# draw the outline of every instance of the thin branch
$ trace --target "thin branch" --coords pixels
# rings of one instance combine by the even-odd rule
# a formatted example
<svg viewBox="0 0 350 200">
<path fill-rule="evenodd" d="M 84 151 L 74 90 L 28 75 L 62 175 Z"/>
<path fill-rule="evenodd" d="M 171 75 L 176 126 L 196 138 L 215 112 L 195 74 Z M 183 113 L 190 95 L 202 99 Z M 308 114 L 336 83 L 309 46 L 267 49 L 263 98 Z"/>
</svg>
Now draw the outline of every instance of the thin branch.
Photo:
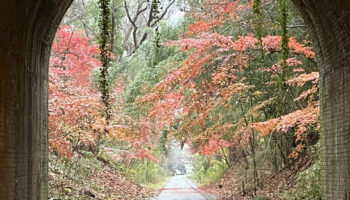
<svg viewBox="0 0 350 200">
<path fill-rule="evenodd" d="M 127 0 L 124 0 L 124 6 L 128 20 L 129 20 L 133 27 L 133 40 L 135 48 L 138 46 L 137 38 L 137 34 L 138 26 L 137 27 L 136 22 L 141 13 L 142 13 L 147 10 L 147 7 L 143 8 L 144 9 L 139 10 L 141 5 L 140 3 L 137 9 L 137 12 L 133 19 L 132 18 L 129 11 L 126 1 Z"/>
<path fill-rule="evenodd" d="M 163 12 L 160 16 L 161 17 L 159 17 L 149 26 L 153 27 L 161 20 L 165 17 L 166 13 L 168 13 L 169 8 L 175 3 L 175 0 L 172 0 L 174 1 L 170 2 Z"/>
</svg>

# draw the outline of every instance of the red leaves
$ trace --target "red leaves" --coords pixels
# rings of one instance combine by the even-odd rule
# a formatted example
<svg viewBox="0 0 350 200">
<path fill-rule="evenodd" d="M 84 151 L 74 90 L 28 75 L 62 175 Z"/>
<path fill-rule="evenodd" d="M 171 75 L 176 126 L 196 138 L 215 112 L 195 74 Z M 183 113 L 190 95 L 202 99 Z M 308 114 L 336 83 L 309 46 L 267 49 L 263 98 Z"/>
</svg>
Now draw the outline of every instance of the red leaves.
<svg viewBox="0 0 350 200">
<path fill-rule="evenodd" d="M 299 66 L 310 59 L 301 59 L 301 57 L 315 59 L 315 53 L 305 44 L 297 42 L 295 38 L 291 37 L 288 44 L 290 58 L 286 60 L 287 66 L 282 65 L 282 61 L 263 69 L 258 66 L 250 68 L 250 72 L 246 74 L 247 67 L 258 62 L 260 47 L 264 54 L 275 54 L 267 57 L 276 59 L 275 53 L 279 54 L 282 50 L 281 43 L 282 37 L 269 35 L 262 38 L 262 47 L 258 46 L 259 40 L 251 34 L 233 37 L 213 32 L 230 20 L 233 21 L 239 18 L 239 11 L 251 8 L 252 4 L 246 5 L 236 1 L 217 0 L 219 1 L 209 1 L 205 7 L 200 9 L 199 13 L 194 14 L 195 22 L 189 26 L 184 38 L 176 41 L 167 41 L 165 45 L 173 45 L 188 56 L 180 66 L 176 62 L 176 69 L 154 87 L 151 93 L 139 99 L 140 104 L 147 105 L 148 112 L 145 121 L 149 122 L 148 128 L 158 132 L 164 128 L 169 130 L 172 125 L 178 125 L 175 130 L 170 130 L 181 139 L 185 138 L 191 141 L 198 141 L 200 153 L 207 155 L 217 152 L 223 146 L 228 146 L 220 136 L 231 133 L 230 144 L 242 148 L 248 148 L 250 136 L 254 133 L 252 128 L 260 132 L 263 137 L 273 131 L 285 133 L 291 130 L 296 130 L 296 138 L 300 141 L 307 130 L 318 123 L 318 113 L 317 103 L 311 102 L 307 108 L 295 111 L 281 117 L 262 122 L 250 124 L 249 123 L 260 118 L 250 113 L 244 113 L 244 106 L 250 92 L 257 96 L 254 103 L 260 104 L 265 95 L 271 95 L 271 86 L 256 91 L 253 83 L 256 76 L 247 81 L 247 74 L 258 72 L 267 72 L 271 73 L 271 79 L 266 84 L 275 86 L 291 76 L 295 76 L 306 71 Z M 315 87 L 306 91 L 301 91 L 301 96 L 295 100 L 304 99 L 317 91 L 318 74 L 313 73 L 309 75 L 303 74 L 288 81 L 289 87 L 296 86 L 302 86 L 309 81 L 313 81 Z M 231 109 L 232 104 L 241 104 L 244 120 L 240 120 L 235 124 L 231 123 L 227 126 L 222 110 Z M 247 114 L 254 116 L 248 120 Z M 253 112 L 258 113 L 261 107 Z M 271 115 L 276 116 L 276 112 Z"/>
<path fill-rule="evenodd" d="M 281 42 L 282 38 L 281 36 L 273 36 L 269 35 L 267 36 L 263 38 L 262 37 L 262 42 L 263 48 L 266 53 L 270 53 L 275 50 L 281 46 Z"/>
<path fill-rule="evenodd" d="M 185 112 L 183 108 L 183 102 L 182 102 L 184 98 L 183 94 L 176 92 L 171 92 L 173 93 L 169 93 L 163 94 L 162 99 L 155 103 L 155 104 L 151 110 L 148 115 L 148 118 L 154 120 L 155 122 L 155 127 L 157 130 L 161 130 L 164 126 L 169 126 L 173 124 L 176 120 L 176 119 L 185 114 Z"/>
<path fill-rule="evenodd" d="M 188 30 L 185 34 L 187 37 L 190 36 L 194 35 L 198 35 L 199 33 L 208 32 L 211 27 L 212 26 L 208 25 L 205 21 L 197 21 L 196 23 L 192 24 L 189 25 Z"/>
<path fill-rule="evenodd" d="M 238 1 L 234 1 L 236 2 L 231 2 L 226 4 L 224 7 L 224 9 L 222 13 L 225 14 L 233 11 L 236 6 L 238 5 Z"/>
<path fill-rule="evenodd" d="M 100 96 L 90 85 L 89 77 L 92 69 L 100 65 L 100 62 L 93 57 L 98 55 L 98 48 L 94 45 L 90 44 L 89 39 L 73 31 L 71 27 L 67 26 L 61 26 L 57 32 L 55 40 L 52 47 L 49 72 L 50 76 L 49 85 L 49 136 L 50 149 L 55 149 L 60 154 L 69 158 L 72 154 L 73 145 L 77 144 L 94 145 L 97 131 L 103 131 L 104 123 L 101 119 L 99 112 L 102 108 L 100 104 Z"/>
<path fill-rule="evenodd" d="M 89 76 L 92 69 L 96 67 L 100 66 L 100 61 L 94 57 L 96 57 L 99 55 L 99 50 L 97 46 L 93 45 L 89 42 L 89 38 L 81 36 L 78 32 L 74 32 L 73 28 L 66 26 L 60 26 L 56 34 L 56 37 L 51 49 L 50 68 L 51 72 L 58 74 L 66 76 L 73 76 L 76 84 L 85 86 L 89 85 Z"/>
<path fill-rule="evenodd" d="M 218 1 L 210 1 L 206 2 L 203 8 L 201 13 L 195 13 L 194 15 L 196 22 L 188 26 L 188 30 L 185 35 L 186 37 L 193 36 L 197 36 L 205 32 L 210 32 L 210 29 L 223 26 L 225 23 L 234 21 L 239 18 L 239 12 L 249 9 L 252 6 L 249 4 L 243 4 L 236 1 L 233 2 L 225 0 L 220 0 Z"/>
<path fill-rule="evenodd" d="M 237 40 L 233 43 L 232 48 L 235 51 L 247 51 L 249 49 L 255 49 L 257 48 L 257 44 L 258 40 L 252 35 L 247 35 L 249 36 L 239 36 L 238 40 Z"/>
<path fill-rule="evenodd" d="M 148 159 L 155 162 L 158 162 L 158 160 L 147 150 L 143 148 L 139 148 L 137 149 L 136 149 L 135 153 L 135 157 L 140 160 Z"/>
<path fill-rule="evenodd" d="M 315 54 L 311 49 L 311 47 L 306 47 L 302 44 L 296 41 L 295 37 L 290 37 L 289 40 L 288 45 L 292 52 L 299 54 L 303 54 L 305 56 L 309 58 L 315 59 Z M 282 37 L 280 36 L 273 36 L 269 35 L 263 38 L 262 37 L 262 42 L 264 51 L 268 54 L 274 51 L 275 51 L 281 47 L 281 43 Z"/>
<path fill-rule="evenodd" d="M 219 138 L 219 136 L 215 135 L 209 138 L 207 143 L 205 142 L 201 142 L 201 146 L 199 148 L 199 153 L 206 156 L 214 154 L 215 156 L 222 148 L 226 148 L 230 146 L 230 143 L 227 141 Z"/>
</svg>

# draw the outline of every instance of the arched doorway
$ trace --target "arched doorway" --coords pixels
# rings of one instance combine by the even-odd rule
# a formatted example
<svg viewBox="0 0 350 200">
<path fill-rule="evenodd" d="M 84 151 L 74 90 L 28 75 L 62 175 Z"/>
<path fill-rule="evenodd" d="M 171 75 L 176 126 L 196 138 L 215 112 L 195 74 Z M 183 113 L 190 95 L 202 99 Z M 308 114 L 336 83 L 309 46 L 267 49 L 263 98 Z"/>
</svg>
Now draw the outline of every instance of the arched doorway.
<svg viewBox="0 0 350 200">
<path fill-rule="evenodd" d="M 47 88 L 48 58 L 53 37 L 60 21 L 72 0 L 28 0 L 24 2 L 14 1 L 4 2 L 0 9 L 0 62 L 2 66 L 0 70 L 0 165 L 0 199 L 47 199 Z M 317 47 L 318 61 L 321 77 L 321 123 L 323 171 L 323 194 L 325 199 L 350 199 L 350 193 L 350 70 L 349 66 L 350 34 L 350 1 L 346 0 L 327 1 L 323 0 L 293 0 L 309 27 L 314 39 L 314 43 Z"/>
</svg>

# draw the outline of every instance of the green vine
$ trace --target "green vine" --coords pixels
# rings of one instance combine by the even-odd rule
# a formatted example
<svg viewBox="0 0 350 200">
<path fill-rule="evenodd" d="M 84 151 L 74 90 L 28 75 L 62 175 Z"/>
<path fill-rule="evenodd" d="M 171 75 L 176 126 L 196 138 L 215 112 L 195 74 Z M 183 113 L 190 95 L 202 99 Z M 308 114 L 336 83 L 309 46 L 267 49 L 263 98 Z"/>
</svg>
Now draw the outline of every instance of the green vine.
<svg viewBox="0 0 350 200">
<path fill-rule="evenodd" d="M 288 16 L 287 9 L 286 0 L 278 0 L 279 5 L 280 19 L 280 23 L 282 34 L 282 45 L 281 43 L 282 49 L 282 68 L 285 69 L 287 65 L 286 62 L 289 56 L 288 37 L 288 32 L 287 28 Z"/>
<path fill-rule="evenodd" d="M 276 108 L 278 117 L 284 114 L 285 114 L 285 107 L 283 106 L 285 102 L 284 101 L 286 100 L 285 95 L 286 90 L 287 92 L 287 86 L 285 82 L 288 68 L 287 67 L 287 60 L 289 56 L 289 49 L 288 42 L 289 40 L 287 27 L 288 19 L 288 14 L 287 9 L 286 0 L 278 0 L 280 17 L 280 22 L 282 41 L 281 40 L 282 53 L 282 57 L 281 66 L 282 70 L 278 81 L 277 104 L 278 105 Z"/>
<path fill-rule="evenodd" d="M 101 10 L 99 22 L 100 34 L 99 48 L 100 50 L 100 58 L 102 65 L 100 69 L 100 71 L 99 88 L 102 96 L 101 97 L 103 103 L 105 107 L 106 120 L 108 124 L 108 122 L 111 116 L 110 101 L 110 97 L 108 83 L 108 70 L 110 58 L 110 53 L 111 53 L 109 45 L 110 39 L 109 35 L 110 29 L 110 22 L 111 24 L 110 17 L 110 0 L 99 0 L 99 6 Z"/>
<path fill-rule="evenodd" d="M 263 30 L 263 22 L 264 18 L 263 13 L 261 8 L 262 4 L 262 1 L 260 0 L 254 0 L 253 7 L 253 11 L 256 17 L 256 21 L 255 28 L 256 36 L 258 40 L 258 44 L 260 48 L 259 62 L 260 60 L 263 64 L 264 57 L 264 54 L 262 42 Z"/>
<path fill-rule="evenodd" d="M 153 14 L 152 18 L 157 21 L 159 18 L 159 16 L 158 16 L 160 12 L 159 10 L 159 6 L 160 2 L 159 0 L 153 0 L 152 3 Z M 160 36 L 159 27 L 156 25 L 155 31 L 154 46 L 156 50 L 156 55 L 158 54 L 158 50 L 160 47 Z"/>
</svg>

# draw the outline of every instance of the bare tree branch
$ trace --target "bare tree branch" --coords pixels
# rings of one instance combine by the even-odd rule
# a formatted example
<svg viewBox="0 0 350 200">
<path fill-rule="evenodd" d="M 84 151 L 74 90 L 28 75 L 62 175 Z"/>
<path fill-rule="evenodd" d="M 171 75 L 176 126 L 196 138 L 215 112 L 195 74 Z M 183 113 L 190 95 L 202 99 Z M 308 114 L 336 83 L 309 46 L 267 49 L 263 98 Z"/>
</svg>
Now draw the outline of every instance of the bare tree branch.
<svg viewBox="0 0 350 200">
<path fill-rule="evenodd" d="M 133 47 L 131 51 L 128 56 L 132 55 L 146 40 L 148 36 L 148 32 L 144 32 L 141 35 L 141 39 L 139 41 L 137 35 L 139 35 L 140 37 L 140 33 L 139 30 L 140 26 L 145 27 L 154 28 L 160 20 L 161 21 L 165 17 L 172 5 L 174 5 L 175 1 L 176 0 L 172 0 L 166 7 L 160 15 L 159 17 L 155 17 L 154 12 L 155 12 L 154 7 L 151 2 L 151 6 L 146 7 L 142 9 L 141 10 L 141 6 L 147 1 L 142 1 L 142 2 L 138 4 L 138 8 L 137 8 L 135 16 L 132 18 L 130 11 L 126 2 L 126 0 L 124 0 L 124 6 L 126 13 L 127 18 L 129 22 L 130 22 L 132 26 L 131 28 L 126 35 L 125 40 L 124 46 L 126 46 L 126 42 L 128 41 L 129 36 L 132 31 L 133 43 Z M 137 24 L 137 21 L 140 15 L 147 10 L 148 8 L 149 10 L 148 15 L 144 18 L 145 23 L 140 25 Z"/>
<path fill-rule="evenodd" d="M 147 10 L 147 7 L 140 9 L 143 3 L 139 4 L 137 10 L 136 14 L 135 14 L 134 18 L 131 17 L 126 1 L 127 0 L 124 0 L 124 6 L 128 20 L 129 20 L 133 27 L 133 38 L 134 46 L 137 47 L 138 45 L 137 39 L 137 35 L 138 25 L 137 27 L 136 22 L 138 18 L 143 12 Z"/>
<path fill-rule="evenodd" d="M 151 27 L 154 27 L 159 21 L 163 19 L 168 12 L 169 8 L 175 3 L 175 0 L 171 1 L 173 2 L 170 2 L 163 12 L 160 16 L 160 17 L 157 18 L 151 25 Z"/>
</svg>

